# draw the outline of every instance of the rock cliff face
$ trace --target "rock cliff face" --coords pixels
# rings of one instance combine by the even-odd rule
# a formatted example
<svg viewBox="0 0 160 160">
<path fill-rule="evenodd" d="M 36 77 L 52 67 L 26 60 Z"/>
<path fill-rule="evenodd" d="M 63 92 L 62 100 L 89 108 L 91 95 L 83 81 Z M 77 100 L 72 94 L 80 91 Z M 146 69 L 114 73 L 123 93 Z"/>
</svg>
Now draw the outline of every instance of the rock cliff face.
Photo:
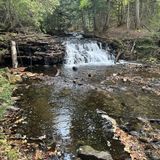
<svg viewBox="0 0 160 160">
<path fill-rule="evenodd" d="M 11 65 L 11 58 L 10 45 L 10 41 L 13 40 L 17 43 L 16 44 L 18 55 L 18 61 L 20 66 L 37 65 L 52 65 L 62 63 L 64 58 L 65 52 L 64 47 L 57 37 L 47 35 L 43 34 L 29 33 L 31 34 L 12 34 L 8 33 L 8 34 L 3 35 L 0 41 L 0 47 L 4 52 L 2 57 L 1 64 L 10 65 Z"/>
</svg>

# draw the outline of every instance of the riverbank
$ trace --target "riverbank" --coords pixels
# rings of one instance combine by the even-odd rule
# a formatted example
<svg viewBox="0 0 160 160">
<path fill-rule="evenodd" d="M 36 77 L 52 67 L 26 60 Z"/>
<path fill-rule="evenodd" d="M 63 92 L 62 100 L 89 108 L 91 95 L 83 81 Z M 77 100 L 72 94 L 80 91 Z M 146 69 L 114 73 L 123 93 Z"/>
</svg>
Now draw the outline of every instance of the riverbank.
<svg viewBox="0 0 160 160">
<path fill-rule="evenodd" d="M 0 159 L 5 159 L 16 160 L 21 159 L 25 160 L 25 159 L 19 151 L 18 148 L 13 148 L 10 144 L 7 138 L 7 136 L 3 131 L 2 122 L 5 114 L 7 110 L 7 109 L 11 108 L 11 107 L 14 103 L 14 101 L 12 99 L 12 93 L 15 87 L 15 85 L 11 84 L 7 78 L 8 73 L 9 75 L 9 70 L 5 68 L 6 69 L 0 69 L 0 123 L 0 153 Z"/>
<path fill-rule="evenodd" d="M 127 31 L 126 28 L 120 27 L 116 28 L 110 28 L 106 33 L 102 34 L 96 33 L 96 39 L 98 39 L 109 44 L 115 51 L 116 60 L 123 59 L 129 61 L 135 61 L 145 63 L 149 63 L 151 64 L 156 63 L 160 63 L 160 33 L 158 32 L 150 32 L 146 30 L 142 29 L 143 30 L 133 30 Z"/>
<path fill-rule="evenodd" d="M 21 115 L 19 115 L 19 113 L 21 114 L 21 111 L 16 104 L 16 102 L 21 98 L 19 97 L 14 97 L 13 95 L 17 88 L 20 84 L 23 81 L 27 79 L 42 79 L 40 78 L 44 75 L 43 74 L 39 74 L 28 72 L 26 72 L 24 66 L 23 68 L 13 69 L 6 68 L 0 69 L 0 152 L 0 159 L 17 160 L 24 160 L 31 159 L 33 158 L 28 155 L 24 154 L 24 152 L 20 144 L 23 144 L 23 142 L 16 142 L 11 138 L 14 131 L 9 129 L 14 126 L 14 127 L 19 123 L 17 123 L 20 119 Z M 10 124 L 12 126 L 7 126 Z"/>
</svg>

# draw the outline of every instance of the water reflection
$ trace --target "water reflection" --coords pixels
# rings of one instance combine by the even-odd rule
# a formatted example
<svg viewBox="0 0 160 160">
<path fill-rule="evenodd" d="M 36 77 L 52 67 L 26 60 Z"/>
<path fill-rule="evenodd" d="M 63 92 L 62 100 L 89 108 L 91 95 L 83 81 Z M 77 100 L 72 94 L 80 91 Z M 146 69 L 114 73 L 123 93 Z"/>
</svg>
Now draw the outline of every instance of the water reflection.
<svg viewBox="0 0 160 160">
<path fill-rule="evenodd" d="M 138 116 L 145 116 L 153 118 L 159 117 L 160 106 L 159 103 L 159 98 L 155 95 L 151 93 L 145 93 L 140 89 L 138 85 L 131 85 L 126 83 L 120 82 L 117 84 L 109 83 L 101 85 L 101 82 L 111 75 L 116 72 L 120 72 L 121 70 L 120 66 L 115 67 L 84 67 L 78 68 L 78 72 L 73 72 L 72 69 L 64 68 L 61 73 L 61 76 L 51 79 L 53 83 L 44 82 L 38 85 L 35 81 L 28 90 L 23 90 L 23 99 L 20 105 L 24 108 L 27 119 L 27 123 L 24 128 L 21 128 L 22 132 L 28 136 L 37 137 L 45 134 L 48 137 L 53 137 L 57 142 L 64 146 L 66 150 L 64 159 L 68 160 L 72 159 L 72 153 L 76 152 L 76 147 L 80 144 L 90 145 L 96 149 L 101 150 L 109 150 L 112 154 L 114 159 L 120 159 L 123 154 L 124 156 L 123 146 L 117 141 L 112 139 L 104 129 L 104 124 L 100 117 L 96 113 L 96 108 L 106 111 L 111 116 L 116 119 L 119 124 L 127 123 L 135 123 L 135 118 Z M 104 89 L 105 91 L 96 89 L 96 87 L 112 87 L 112 93 Z M 79 85 L 73 82 L 73 80 L 79 81 L 83 83 L 83 85 Z M 107 146 L 110 141 L 111 147 Z M 88 76 L 89 73 L 92 76 Z"/>
</svg>

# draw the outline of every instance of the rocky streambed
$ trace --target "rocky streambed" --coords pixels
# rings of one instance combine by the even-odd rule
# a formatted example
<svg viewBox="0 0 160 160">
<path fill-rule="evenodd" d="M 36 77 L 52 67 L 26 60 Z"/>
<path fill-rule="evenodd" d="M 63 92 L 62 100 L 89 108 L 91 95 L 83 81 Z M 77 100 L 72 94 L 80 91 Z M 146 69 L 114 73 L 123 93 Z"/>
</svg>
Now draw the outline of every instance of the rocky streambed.
<svg viewBox="0 0 160 160">
<path fill-rule="evenodd" d="M 8 137 L 8 141 L 13 148 L 19 148 L 24 155 L 27 155 L 28 159 L 62 159 L 66 160 L 79 159 L 85 160 L 104 159 L 124 160 L 133 159 L 139 160 L 144 159 L 151 159 L 155 160 L 160 159 L 160 129 L 159 125 L 160 121 L 160 106 L 159 102 L 160 92 L 160 64 L 150 64 L 127 63 L 114 65 L 114 58 L 111 66 L 100 66 L 89 65 L 69 67 L 66 64 L 57 66 L 53 64 L 61 64 L 64 60 L 65 53 L 63 45 L 60 42 L 58 37 L 53 37 L 42 34 L 11 34 L 9 33 L 0 39 L 0 48 L 2 48 L 1 61 L 1 65 L 11 65 L 10 44 L 10 40 L 16 41 L 18 54 L 19 66 L 31 66 L 27 68 L 12 69 L 6 76 L 11 83 L 19 82 L 18 89 L 14 91 L 13 100 L 16 101 L 15 106 L 11 106 L 2 122 L 1 130 Z M 102 41 L 98 39 L 85 45 L 79 39 L 75 39 L 81 43 L 70 43 L 68 47 L 77 55 L 74 57 L 71 52 L 71 57 L 81 61 L 84 55 L 91 55 L 85 57 L 85 63 L 90 59 L 97 59 L 89 53 L 98 47 L 102 52 L 106 52 L 106 43 L 104 47 Z M 137 40 L 124 43 L 112 40 L 107 43 L 116 50 L 112 50 L 115 55 L 117 60 L 121 57 L 126 57 L 125 53 L 133 60 L 139 59 L 139 52 L 137 49 Z M 154 59 L 158 63 L 159 51 L 156 47 L 156 59 L 151 58 L 150 62 L 154 62 Z M 77 56 L 81 50 L 83 56 Z M 125 48 L 123 44 L 128 45 Z M 111 50 L 108 48 L 107 53 Z M 150 44 L 148 41 L 144 43 Z M 28 70 L 32 71 L 32 73 L 27 71 Z"/>
<path fill-rule="evenodd" d="M 131 63 L 133 64 L 127 64 L 112 66 L 101 66 L 97 67 L 91 66 L 79 67 L 74 72 L 72 68 L 61 67 L 59 76 L 55 77 L 51 68 L 43 69 L 43 76 L 38 80 L 28 80 L 21 84 L 18 90 L 15 94 L 21 97 L 16 104 L 19 110 L 8 112 L 7 121 L 2 122 L 5 127 L 4 132 L 9 135 L 9 139 L 13 147 L 20 146 L 21 150 L 34 159 L 67 159 L 67 160 L 80 158 L 81 159 L 108 159 L 113 159 L 117 160 L 124 159 L 154 159 L 156 160 L 160 158 L 160 149 L 159 145 L 160 139 L 160 129 L 159 125 L 160 111 L 159 101 L 160 91 L 160 65 L 145 65 Z"/>
</svg>

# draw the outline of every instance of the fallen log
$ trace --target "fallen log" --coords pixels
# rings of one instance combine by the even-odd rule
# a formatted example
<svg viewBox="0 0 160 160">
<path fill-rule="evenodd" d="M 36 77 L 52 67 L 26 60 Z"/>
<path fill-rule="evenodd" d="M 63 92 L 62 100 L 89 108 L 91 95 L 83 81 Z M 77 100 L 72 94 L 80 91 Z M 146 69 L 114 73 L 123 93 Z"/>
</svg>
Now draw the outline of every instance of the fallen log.
<svg viewBox="0 0 160 160">
<path fill-rule="evenodd" d="M 122 51 L 118 51 L 118 53 L 116 57 L 115 62 L 116 63 L 119 61 L 120 57 L 121 56 L 123 52 Z"/>
</svg>

